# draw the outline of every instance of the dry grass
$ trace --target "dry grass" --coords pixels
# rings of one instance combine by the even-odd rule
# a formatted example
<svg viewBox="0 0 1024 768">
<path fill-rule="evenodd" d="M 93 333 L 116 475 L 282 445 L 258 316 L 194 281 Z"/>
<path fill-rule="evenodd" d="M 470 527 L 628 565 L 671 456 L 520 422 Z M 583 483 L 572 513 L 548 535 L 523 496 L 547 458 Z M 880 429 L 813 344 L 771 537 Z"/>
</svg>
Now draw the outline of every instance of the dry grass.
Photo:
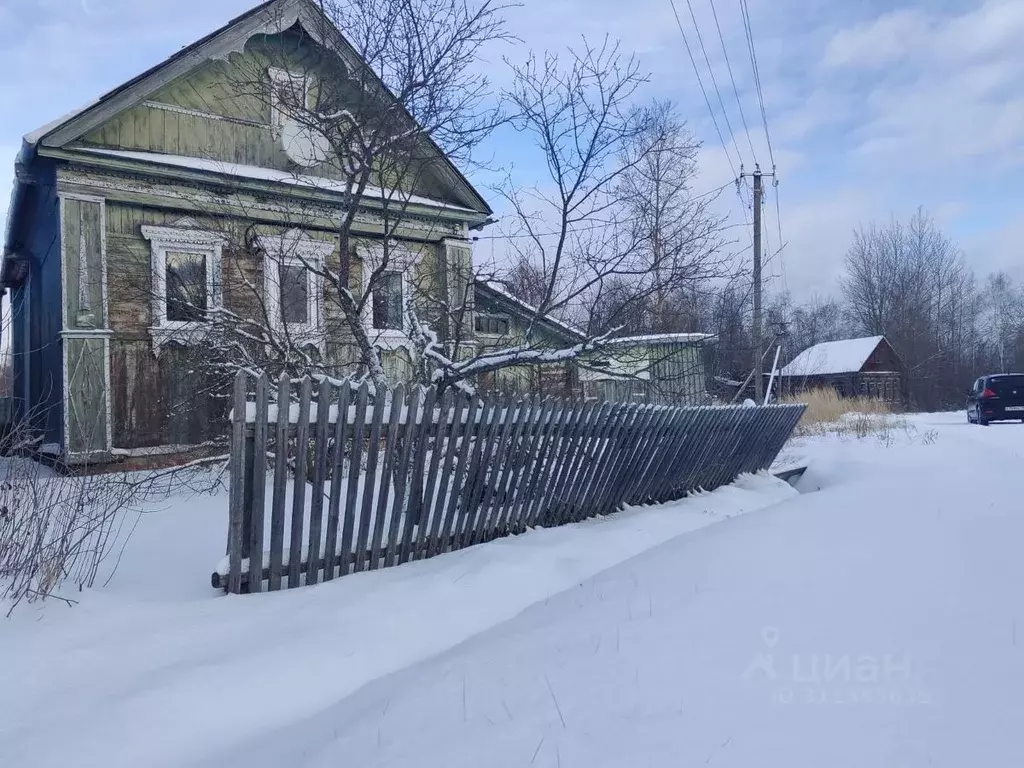
<svg viewBox="0 0 1024 768">
<path fill-rule="evenodd" d="M 788 396 L 781 399 L 781 403 L 805 403 L 808 407 L 794 433 L 799 436 L 837 434 L 864 437 L 871 435 L 883 436 L 896 428 L 906 428 L 905 420 L 894 414 L 888 403 L 878 399 L 862 397 L 841 398 L 831 387 L 806 391 L 798 395 Z"/>
</svg>

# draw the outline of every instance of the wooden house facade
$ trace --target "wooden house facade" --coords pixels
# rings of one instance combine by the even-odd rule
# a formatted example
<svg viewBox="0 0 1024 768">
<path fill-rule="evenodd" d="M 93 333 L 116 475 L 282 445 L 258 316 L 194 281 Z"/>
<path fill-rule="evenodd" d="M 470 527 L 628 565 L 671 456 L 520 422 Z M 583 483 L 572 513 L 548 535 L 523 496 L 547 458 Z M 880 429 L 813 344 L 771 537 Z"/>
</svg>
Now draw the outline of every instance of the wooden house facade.
<svg viewBox="0 0 1024 768">
<path fill-rule="evenodd" d="M 285 141 L 289 127 L 275 110 L 275 87 L 293 81 L 286 68 L 294 56 L 297 70 L 309 71 L 304 52 L 311 46 L 334 51 L 349 68 L 363 65 L 337 29 L 327 29 L 316 3 L 309 0 L 270 0 L 77 111 L 26 136 L 16 163 L 16 183 L 4 239 L 0 291 L 7 291 L 12 309 L 13 406 L 18 418 L 31 424 L 44 450 L 74 463 L 197 445 L 223 431 L 227 405 L 224 393 L 205 387 L 190 360 L 204 352 L 203 326 L 208 308 L 251 316 L 246 290 L 267 291 L 268 323 L 287 324 L 337 375 L 352 373 L 356 358 L 351 337 L 330 331 L 333 304 L 325 299 L 325 287 L 312 271 L 296 271 L 291 292 L 302 298 L 284 307 L 259 254 L 288 249 L 302 263 L 337 265 L 342 257 L 333 229 L 344 207 L 335 164 L 297 155 Z M 396 243 L 396 270 L 388 275 L 366 321 L 390 378 L 409 375 L 408 337 L 403 303 L 413 284 L 446 297 L 471 270 L 471 230 L 485 225 L 492 210 L 456 167 L 431 144 L 436 160 L 411 189 L 402 190 L 402 224 L 390 233 Z M 350 290 L 358 296 L 384 230 L 380 199 L 365 195 L 355 216 Z M 247 93 L 236 84 L 256 70 L 264 73 L 263 92 Z M 187 306 L 179 297 L 179 283 L 196 293 Z"/>
<path fill-rule="evenodd" d="M 869 337 L 821 343 L 804 350 L 779 371 L 779 389 L 786 394 L 795 394 L 812 389 L 831 388 L 841 397 L 863 396 L 898 404 L 904 400 L 903 377 L 903 363 L 884 336 Z"/>
</svg>

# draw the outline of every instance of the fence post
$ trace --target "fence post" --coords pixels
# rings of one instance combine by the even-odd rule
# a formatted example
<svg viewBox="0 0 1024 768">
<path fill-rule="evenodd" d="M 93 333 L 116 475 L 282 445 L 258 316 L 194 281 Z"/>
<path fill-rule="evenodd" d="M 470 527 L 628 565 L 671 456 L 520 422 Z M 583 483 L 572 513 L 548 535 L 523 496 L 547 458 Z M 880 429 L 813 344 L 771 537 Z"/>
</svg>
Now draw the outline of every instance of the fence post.
<svg viewBox="0 0 1024 768">
<path fill-rule="evenodd" d="M 251 461 L 246 461 L 248 451 L 246 444 L 246 396 L 247 384 L 245 371 L 238 371 L 235 378 L 232 414 L 231 419 L 232 425 L 229 482 L 230 482 L 228 555 L 229 561 L 229 570 L 227 592 L 236 594 L 241 592 L 241 565 L 244 543 L 250 539 L 245 528 L 246 496 L 251 500 Z M 247 463 L 250 468 L 248 474 L 246 470 Z"/>
</svg>

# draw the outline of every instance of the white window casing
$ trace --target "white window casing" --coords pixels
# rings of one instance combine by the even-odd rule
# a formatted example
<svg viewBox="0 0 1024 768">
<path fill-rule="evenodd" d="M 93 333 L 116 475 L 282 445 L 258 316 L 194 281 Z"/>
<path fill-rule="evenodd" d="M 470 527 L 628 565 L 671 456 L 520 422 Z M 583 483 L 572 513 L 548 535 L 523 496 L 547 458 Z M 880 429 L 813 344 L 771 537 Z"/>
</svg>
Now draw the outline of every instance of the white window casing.
<svg viewBox="0 0 1024 768">
<path fill-rule="evenodd" d="M 154 353 L 158 355 L 163 346 L 170 342 L 189 343 L 202 338 L 210 326 L 204 321 L 188 321 L 169 319 L 168 314 L 166 275 L 167 257 L 169 253 L 203 257 L 205 263 L 206 311 L 210 312 L 222 306 L 221 269 L 222 251 L 226 240 L 220 233 L 205 231 L 195 227 L 193 222 L 185 220 L 172 227 L 152 226 L 144 225 L 141 229 L 143 237 L 151 243 L 152 289 L 152 317 L 150 329 Z"/>
<path fill-rule="evenodd" d="M 334 241 L 315 240 L 301 230 L 293 229 L 277 236 L 264 235 L 257 238 L 257 244 L 263 256 L 264 300 L 271 331 L 278 334 L 286 334 L 291 341 L 302 345 L 311 344 L 323 349 L 326 339 L 324 309 L 324 287 L 323 272 L 326 262 L 336 248 Z M 281 298 L 281 267 L 301 267 L 306 281 L 307 323 L 286 323 Z"/>
<path fill-rule="evenodd" d="M 362 261 L 362 274 L 364 295 L 368 297 L 364 305 L 363 320 L 371 339 L 375 346 L 385 349 L 394 349 L 407 346 L 409 342 L 408 319 L 404 310 L 404 303 L 413 296 L 413 287 L 410 275 L 412 269 L 422 257 L 422 251 L 415 251 L 403 244 L 393 242 L 389 244 L 385 272 L 396 272 L 402 274 L 402 291 L 403 305 L 401 329 L 375 328 L 373 322 L 373 295 L 369 290 L 370 276 L 381 267 L 384 259 L 384 245 L 380 242 L 358 246 L 357 251 Z"/>
</svg>

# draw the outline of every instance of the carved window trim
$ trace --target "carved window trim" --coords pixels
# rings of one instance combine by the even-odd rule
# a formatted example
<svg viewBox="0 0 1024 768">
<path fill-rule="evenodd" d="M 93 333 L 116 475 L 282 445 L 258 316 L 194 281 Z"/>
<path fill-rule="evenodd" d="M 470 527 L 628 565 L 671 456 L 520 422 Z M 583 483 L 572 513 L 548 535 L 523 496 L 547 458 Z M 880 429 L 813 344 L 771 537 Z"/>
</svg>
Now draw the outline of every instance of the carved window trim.
<svg viewBox="0 0 1024 768">
<path fill-rule="evenodd" d="M 212 311 L 222 306 L 222 291 L 221 268 L 223 248 L 226 243 L 224 236 L 218 233 L 199 229 L 193 222 L 185 220 L 171 227 L 143 225 L 141 229 L 142 236 L 151 243 L 152 315 L 149 331 L 152 339 L 154 353 L 158 354 L 161 348 L 170 342 L 189 343 L 205 336 L 210 326 L 209 322 L 171 320 L 167 319 L 166 259 L 168 252 L 183 252 L 205 256 L 206 262 L 206 288 L 207 312 Z"/>
<path fill-rule="evenodd" d="M 264 302 L 270 329 L 276 333 L 285 333 L 292 341 L 302 344 L 313 344 L 322 349 L 326 340 L 324 302 L 324 281 L 322 273 L 327 260 L 335 250 L 335 243 L 331 241 L 315 240 L 299 229 L 292 229 L 280 235 L 264 235 L 257 238 L 257 246 L 262 254 L 263 262 Z M 279 279 L 275 280 L 281 266 L 301 266 L 307 281 L 308 323 L 284 323 Z"/>
<path fill-rule="evenodd" d="M 411 279 L 411 271 L 423 256 L 423 251 L 414 251 L 406 243 L 394 242 L 389 244 L 388 262 L 386 272 L 402 273 L 402 329 L 386 329 L 376 328 L 373 324 L 373 308 L 374 298 L 369 288 L 372 273 L 379 267 L 384 257 L 384 243 L 378 242 L 358 244 L 356 250 L 362 262 L 362 275 L 363 293 L 367 297 L 363 309 L 363 324 L 373 344 L 384 349 L 394 349 L 406 346 L 410 340 L 408 322 L 405 310 L 405 303 L 409 301 L 413 295 L 413 285 Z"/>
</svg>

